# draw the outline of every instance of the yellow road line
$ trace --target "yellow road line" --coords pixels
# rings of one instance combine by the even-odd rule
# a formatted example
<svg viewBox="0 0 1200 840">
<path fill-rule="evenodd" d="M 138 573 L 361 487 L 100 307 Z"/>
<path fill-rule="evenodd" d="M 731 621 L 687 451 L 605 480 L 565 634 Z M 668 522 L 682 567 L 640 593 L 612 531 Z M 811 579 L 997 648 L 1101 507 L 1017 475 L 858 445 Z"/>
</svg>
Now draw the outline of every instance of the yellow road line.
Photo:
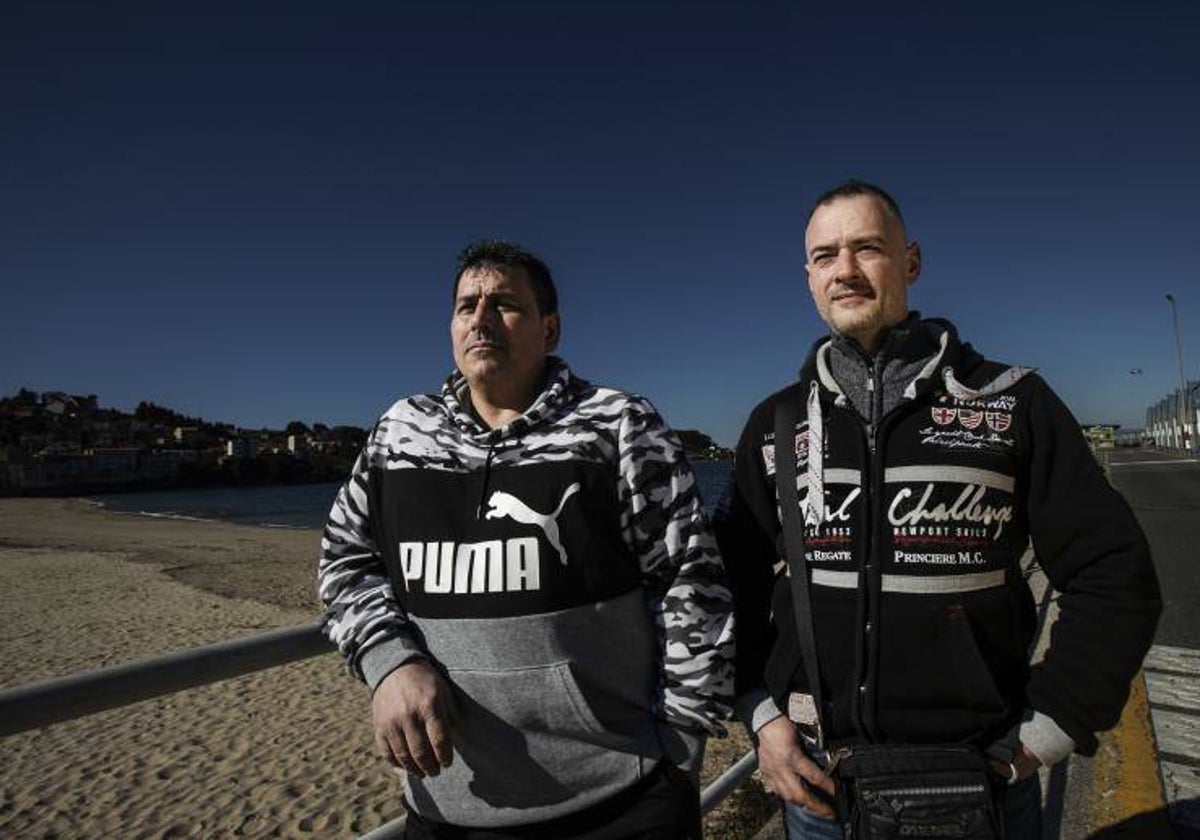
<svg viewBox="0 0 1200 840">
<path fill-rule="evenodd" d="M 1140 671 L 1132 685 L 1129 699 L 1116 728 L 1103 736 L 1092 766 L 1091 780 L 1093 789 L 1089 801 L 1095 803 L 1088 820 L 1092 831 L 1116 824 L 1140 814 L 1165 809 L 1165 798 L 1159 772 L 1144 676 Z"/>
</svg>

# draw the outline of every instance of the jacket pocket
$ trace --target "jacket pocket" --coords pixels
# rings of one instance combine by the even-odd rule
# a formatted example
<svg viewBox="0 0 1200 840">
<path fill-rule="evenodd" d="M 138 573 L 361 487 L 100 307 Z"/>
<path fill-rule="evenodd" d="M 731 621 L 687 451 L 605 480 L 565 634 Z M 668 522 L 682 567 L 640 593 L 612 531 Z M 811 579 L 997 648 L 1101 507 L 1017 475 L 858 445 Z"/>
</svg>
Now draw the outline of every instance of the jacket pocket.
<svg viewBox="0 0 1200 840">
<path fill-rule="evenodd" d="M 564 697 L 568 700 L 574 712 L 576 720 L 582 731 L 596 735 L 603 735 L 606 731 L 604 726 L 593 712 L 582 692 L 570 668 L 569 664 L 564 662 L 550 666 L 555 679 L 561 684 Z"/>
<path fill-rule="evenodd" d="M 893 616 L 891 629 L 886 623 L 880 630 L 881 653 L 880 668 L 879 720 L 889 738 L 926 742 L 933 740 L 958 741 L 976 737 L 1007 716 L 1009 706 L 998 686 L 993 668 L 976 638 L 970 617 L 961 603 L 940 603 L 905 611 L 902 616 Z"/>
<path fill-rule="evenodd" d="M 504 670 L 449 670 L 462 723 L 454 735 L 455 763 L 436 777 L 408 780 L 416 808 L 423 813 L 440 813 L 440 819 L 476 825 L 489 825 L 503 809 L 519 809 L 525 822 L 552 817 L 570 800 L 572 809 L 603 798 L 639 779 L 643 771 L 643 759 L 637 752 L 615 743 L 587 702 L 567 662 Z"/>
<path fill-rule="evenodd" d="M 450 675 L 468 709 L 475 707 L 494 716 L 498 722 L 510 725 L 518 731 L 559 735 L 603 735 L 605 728 L 590 707 L 572 672 L 568 661 L 508 670 L 449 670 Z"/>
</svg>

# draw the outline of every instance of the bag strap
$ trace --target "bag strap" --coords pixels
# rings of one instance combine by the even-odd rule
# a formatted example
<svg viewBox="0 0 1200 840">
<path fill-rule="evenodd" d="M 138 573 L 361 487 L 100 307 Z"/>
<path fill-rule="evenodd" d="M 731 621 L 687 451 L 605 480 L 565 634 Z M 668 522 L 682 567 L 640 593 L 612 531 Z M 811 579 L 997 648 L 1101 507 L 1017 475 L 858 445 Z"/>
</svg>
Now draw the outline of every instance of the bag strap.
<svg viewBox="0 0 1200 840">
<path fill-rule="evenodd" d="M 824 749 L 824 726 L 821 720 L 822 706 L 819 665 L 811 605 L 809 576 L 804 547 L 804 533 L 796 479 L 798 470 L 795 443 L 796 427 L 799 417 L 799 400 L 785 398 L 776 401 L 774 421 L 775 475 L 780 504 L 781 520 L 790 579 L 794 620 L 817 717 L 817 734 L 818 748 Z"/>
</svg>

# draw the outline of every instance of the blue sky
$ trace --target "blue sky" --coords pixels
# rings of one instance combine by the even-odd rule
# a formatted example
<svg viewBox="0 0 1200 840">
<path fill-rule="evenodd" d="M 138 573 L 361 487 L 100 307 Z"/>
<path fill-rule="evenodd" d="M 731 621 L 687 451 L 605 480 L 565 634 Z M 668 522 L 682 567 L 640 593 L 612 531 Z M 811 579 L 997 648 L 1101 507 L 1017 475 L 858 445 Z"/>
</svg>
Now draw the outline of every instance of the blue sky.
<svg viewBox="0 0 1200 840">
<path fill-rule="evenodd" d="M 102 405 L 130 410 L 141 398 L 244 427 L 280 426 L 292 419 L 368 425 L 399 395 L 436 389 L 450 368 L 448 325 L 452 261 L 465 242 L 488 235 L 513 239 L 544 255 L 559 282 L 565 325 L 563 353 L 582 376 L 647 394 L 676 427 L 700 429 L 731 445 L 752 405 L 790 379 L 822 329 L 803 280 L 803 222 L 814 195 L 848 176 L 876 181 L 895 193 L 926 260 L 909 302 L 924 314 L 951 317 L 976 348 L 998 359 L 1037 366 L 1082 420 L 1141 425 L 1144 408 L 1174 387 L 1178 377 L 1167 292 L 1176 297 L 1188 377 L 1200 378 L 1200 106 L 1200 6 L 1189 3 L 964 3 L 86 3 L 10 2 L 0 32 L 0 395 L 24 388 L 98 394 Z"/>
</svg>

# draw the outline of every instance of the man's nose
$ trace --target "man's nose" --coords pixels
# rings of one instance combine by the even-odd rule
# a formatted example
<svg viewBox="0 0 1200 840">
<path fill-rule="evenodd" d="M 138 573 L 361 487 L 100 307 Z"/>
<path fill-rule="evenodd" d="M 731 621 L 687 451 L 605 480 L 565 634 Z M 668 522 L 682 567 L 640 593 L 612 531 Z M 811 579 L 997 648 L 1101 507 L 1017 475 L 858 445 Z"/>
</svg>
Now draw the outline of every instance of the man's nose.
<svg viewBox="0 0 1200 840">
<path fill-rule="evenodd" d="M 859 267 L 853 250 L 849 248 L 843 248 L 838 252 L 834 267 L 834 273 L 835 279 L 850 278 L 857 277 L 859 273 Z"/>
<path fill-rule="evenodd" d="M 471 313 L 470 322 L 470 329 L 476 331 L 489 327 L 493 308 L 487 300 L 481 296 L 477 302 Z"/>
</svg>

